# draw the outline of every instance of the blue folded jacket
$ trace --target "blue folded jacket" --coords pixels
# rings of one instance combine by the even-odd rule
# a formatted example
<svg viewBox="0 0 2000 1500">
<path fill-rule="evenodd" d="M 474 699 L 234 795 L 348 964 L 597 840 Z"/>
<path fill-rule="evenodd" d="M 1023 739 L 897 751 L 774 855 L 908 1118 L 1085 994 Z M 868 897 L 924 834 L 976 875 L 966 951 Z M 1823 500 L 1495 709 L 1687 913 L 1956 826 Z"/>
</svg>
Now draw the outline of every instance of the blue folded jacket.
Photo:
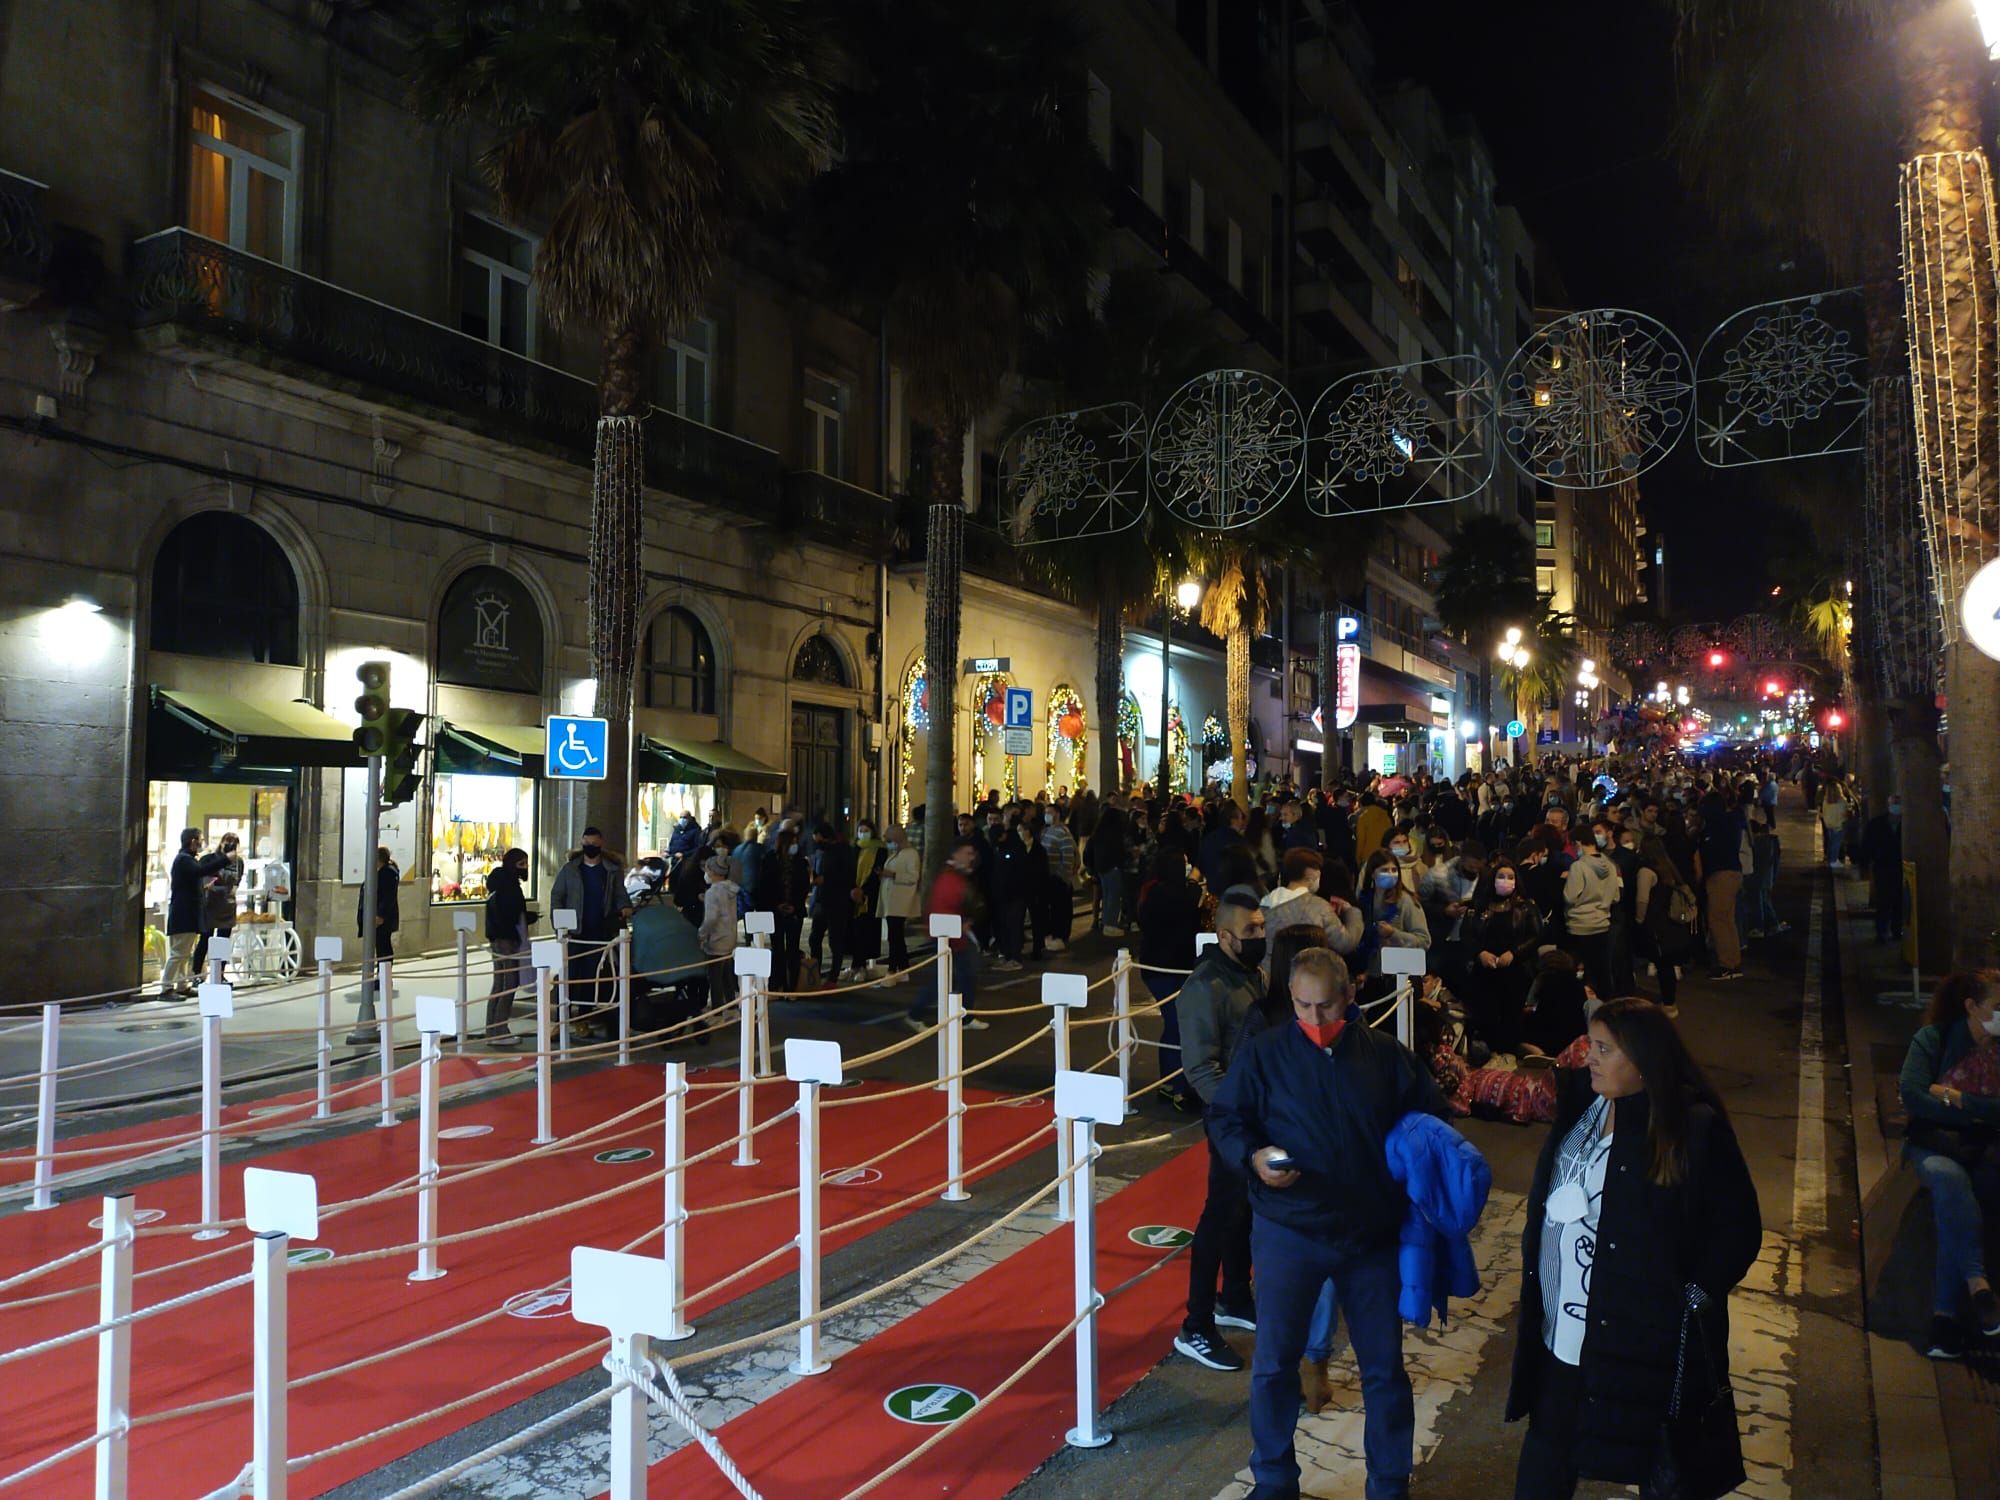
<svg viewBox="0 0 2000 1500">
<path fill-rule="evenodd" d="M 1444 1321 L 1450 1297 L 1471 1297 L 1480 1286 L 1468 1238 L 1486 1203 L 1492 1180 L 1491 1170 L 1477 1149 L 1447 1122 L 1427 1113 L 1405 1114 L 1390 1131 L 1385 1144 L 1387 1166 L 1409 1196 L 1409 1208 L 1400 1232 L 1399 1263 L 1401 1286 L 1398 1309 L 1405 1321 L 1427 1328 L 1433 1309 Z"/>
</svg>

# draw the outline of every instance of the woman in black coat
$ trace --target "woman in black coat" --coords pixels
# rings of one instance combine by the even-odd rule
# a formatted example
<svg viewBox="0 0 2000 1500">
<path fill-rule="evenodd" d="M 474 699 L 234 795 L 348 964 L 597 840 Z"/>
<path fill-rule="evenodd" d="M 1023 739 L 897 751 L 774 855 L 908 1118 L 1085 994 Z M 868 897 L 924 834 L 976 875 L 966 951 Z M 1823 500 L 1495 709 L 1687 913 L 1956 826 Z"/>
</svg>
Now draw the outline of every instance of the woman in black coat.
<svg viewBox="0 0 2000 1500">
<path fill-rule="evenodd" d="M 1755 1188 L 1724 1109 L 1664 1012 L 1650 1001 L 1620 998 L 1600 1006 L 1589 1022 L 1590 1067 L 1559 1075 L 1556 1119 L 1537 1166 L 1524 1235 L 1522 1307 L 1506 1419 L 1531 1418 L 1517 1473 L 1516 1500 L 1568 1500 L 1580 1478 L 1643 1483 L 1658 1458 L 1677 1371 L 1685 1308 L 1688 1335 L 1682 1419 L 1701 1413 L 1727 1372 L 1727 1296 L 1758 1256 L 1762 1222 Z M 1686 1493 L 1717 1497 L 1743 1481 L 1740 1448 L 1733 1431 L 1721 1434 L 1721 1458 Z"/>
</svg>

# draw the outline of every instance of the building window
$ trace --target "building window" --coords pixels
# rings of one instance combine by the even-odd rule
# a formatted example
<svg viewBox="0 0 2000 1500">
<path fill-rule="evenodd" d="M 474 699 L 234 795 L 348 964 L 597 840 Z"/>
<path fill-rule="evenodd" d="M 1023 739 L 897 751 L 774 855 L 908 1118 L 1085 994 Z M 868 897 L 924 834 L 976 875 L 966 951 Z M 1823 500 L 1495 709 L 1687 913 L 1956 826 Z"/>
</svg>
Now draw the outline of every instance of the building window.
<svg viewBox="0 0 2000 1500">
<path fill-rule="evenodd" d="M 716 353 L 718 346 L 718 329 L 713 319 L 697 319 L 668 340 L 666 354 L 668 369 L 664 371 L 670 408 L 680 417 L 712 427 Z"/>
<path fill-rule="evenodd" d="M 462 217 L 460 236 L 460 330 L 466 334 L 513 353 L 530 357 L 536 353 L 535 300 L 532 273 L 537 242 L 482 215 L 469 213 Z"/>
<path fill-rule="evenodd" d="M 299 648 L 299 592 L 294 570 L 278 542 L 260 525 L 244 517 L 221 511 L 203 511 L 178 524 L 164 541 L 153 568 L 149 642 L 153 650 L 233 660 L 295 666 L 302 664 Z"/>
<path fill-rule="evenodd" d="M 832 477 L 842 477 L 844 473 L 843 428 L 848 396 L 845 383 L 808 370 L 804 382 L 804 402 L 808 423 L 808 455 L 810 468 Z"/>
<path fill-rule="evenodd" d="M 1538 548 L 1552 548 L 1556 546 L 1555 526 L 1553 522 L 1538 522 L 1535 527 L 1535 543 Z"/>
<path fill-rule="evenodd" d="M 190 158 L 187 209 L 188 226 L 197 233 L 250 254 L 287 265 L 295 264 L 297 247 L 297 170 L 302 131 L 298 125 L 214 89 L 197 90 L 189 119 Z"/>
<path fill-rule="evenodd" d="M 807 638 L 800 646 L 794 660 L 792 674 L 796 681 L 843 688 L 849 686 L 845 665 L 837 648 L 823 635 L 816 634 Z"/>
<path fill-rule="evenodd" d="M 1227 226 L 1227 254 L 1225 270 L 1227 278 L 1232 286 L 1240 291 L 1244 289 L 1244 246 L 1242 228 L 1235 220 L 1230 219 Z"/>
<path fill-rule="evenodd" d="M 715 671 L 713 647 L 707 630 L 692 613 L 678 607 L 664 610 L 650 624 L 646 637 L 643 682 L 643 700 L 645 707 L 708 714 L 715 712 Z"/>
<path fill-rule="evenodd" d="M 1537 566 L 1535 576 L 1537 593 L 1551 596 L 1556 590 L 1556 569 L 1552 566 Z"/>
<path fill-rule="evenodd" d="M 1141 192 L 1143 200 L 1155 214 L 1164 215 L 1164 161 L 1162 143 L 1148 130 L 1142 133 L 1141 162 Z"/>
</svg>

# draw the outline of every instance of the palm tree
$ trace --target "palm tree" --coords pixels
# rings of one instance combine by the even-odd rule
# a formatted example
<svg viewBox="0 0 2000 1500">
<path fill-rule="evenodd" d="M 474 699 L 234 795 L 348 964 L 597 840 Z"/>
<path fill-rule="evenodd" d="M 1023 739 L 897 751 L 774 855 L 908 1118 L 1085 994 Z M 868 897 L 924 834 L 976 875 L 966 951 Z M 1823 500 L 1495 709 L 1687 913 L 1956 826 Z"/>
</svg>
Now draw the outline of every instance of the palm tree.
<svg viewBox="0 0 2000 1500">
<path fill-rule="evenodd" d="M 1562 693 L 1568 689 L 1578 654 L 1573 616 L 1553 608 L 1553 595 L 1537 595 L 1531 612 L 1523 623 L 1521 646 L 1529 654 L 1525 665 L 1517 667 L 1510 662 L 1502 666 L 1502 679 L 1514 705 L 1514 716 L 1529 724 L 1539 723 L 1542 706 L 1552 701 L 1560 703 Z"/>
<path fill-rule="evenodd" d="M 602 345 L 589 555 L 590 656 L 598 713 L 611 721 L 608 776 L 588 790 L 587 820 L 629 836 L 632 813 L 629 722 L 644 582 L 642 564 L 643 426 L 650 354 L 665 335 L 701 312 L 737 212 L 773 201 L 824 164 L 835 129 L 828 90 L 839 62 L 826 26 L 802 0 L 465 0 L 444 7 L 416 49 L 410 90 L 416 106 L 438 119 L 497 131 L 481 165 L 507 217 L 546 225 L 533 267 L 541 305 L 553 326 L 595 334 Z"/>
<path fill-rule="evenodd" d="M 846 99 L 844 158 L 824 180 L 812 231 L 820 248 L 854 288 L 883 309 L 889 349 L 908 376 L 911 411 L 932 433 L 926 535 L 926 649 L 932 722 L 928 745 L 925 850 L 933 872 L 947 855 L 954 796 L 953 754 L 964 534 L 963 455 L 967 431 L 998 404 L 1017 359 L 1022 334 L 1083 304 L 1103 218 L 1098 161 L 1087 137 L 1081 37 L 1072 6 L 1055 1 L 868 0 L 851 8 L 847 25 L 874 71 Z"/>
<path fill-rule="evenodd" d="M 1508 626 L 1527 627 L 1537 610 L 1534 576 L 1534 549 L 1530 538 L 1513 519 L 1494 514 L 1479 514 L 1466 518 L 1453 534 L 1435 580 L 1436 607 L 1440 623 L 1474 652 L 1481 662 L 1476 716 L 1489 763 L 1492 692 L 1492 658 L 1497 639 Z"/>
</svg>

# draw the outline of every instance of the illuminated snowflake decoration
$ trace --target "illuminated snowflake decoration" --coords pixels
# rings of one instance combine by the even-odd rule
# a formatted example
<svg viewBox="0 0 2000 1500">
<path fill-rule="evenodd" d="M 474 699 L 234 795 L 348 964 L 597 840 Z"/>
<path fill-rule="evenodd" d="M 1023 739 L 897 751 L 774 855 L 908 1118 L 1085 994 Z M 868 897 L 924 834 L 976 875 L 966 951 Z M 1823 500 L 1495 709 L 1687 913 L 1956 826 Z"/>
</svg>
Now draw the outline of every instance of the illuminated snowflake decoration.
<svg viewBox="0 0 2000 1500">
<path fill-rule="evenodd" d="M 1366 372 L 1337 381 L 1320 395 L 1307 422 L 1306 503 L 1317 514 L 1332 516 L 1459 501 L 1475 495 L 1492 477 L 1496 451 L 1491 429 L 1496 402 L 1492 370 L 1477 356 L 1458 356 Z"/>
<path fill-rule="evenodd" d="M 1169 399 L 1153 424 L 1148 462 L 1152 492 L 1177 519 L 1203 529 L 1224 530 L 1249 524 L 1282 502 L 1299 476 L 1304 449 L 1303 414 L 1288 390 L 1273 377 L 1249 370 L 1218 370 L 1191 380 Z"/>
<path fill-rule="evenodd" d="M 1863 445 L 1868 398 L 1865 363 L 1865 324 L 1861 290 L 1850 289 L 1754 306 L 1733 315 L 1712 332 L 1697 358 L 1697 445 L 1703 461 L 1718 468 L 1859 451 Z"/>
<path fill-rule="evenodd" d="M 1026 546 L 1119 532 L 1137 523 L 1145 509 L 1142 476 L 1147 434 L 1143 410 L 1133 403 L 1119 403 L 1041 418 L 1025 425 L 1008 438 L 1001 456 L 1003 524 L 1014 544 Z"/>
<path fill-rule="evenodd" d="M 1500 414 L 1503 439 L 1522 471 L 1557 488 L 1590 489 L 1637 477 L 1667 455 L 1690 425 L 1694 391 L 1687 352 L 1673 333 L 1653 318 L 1621 309 L 1596 309 L 1570 314 L 1542 327 L 1511 359 L 1501 382 Z"/>
</svg>

